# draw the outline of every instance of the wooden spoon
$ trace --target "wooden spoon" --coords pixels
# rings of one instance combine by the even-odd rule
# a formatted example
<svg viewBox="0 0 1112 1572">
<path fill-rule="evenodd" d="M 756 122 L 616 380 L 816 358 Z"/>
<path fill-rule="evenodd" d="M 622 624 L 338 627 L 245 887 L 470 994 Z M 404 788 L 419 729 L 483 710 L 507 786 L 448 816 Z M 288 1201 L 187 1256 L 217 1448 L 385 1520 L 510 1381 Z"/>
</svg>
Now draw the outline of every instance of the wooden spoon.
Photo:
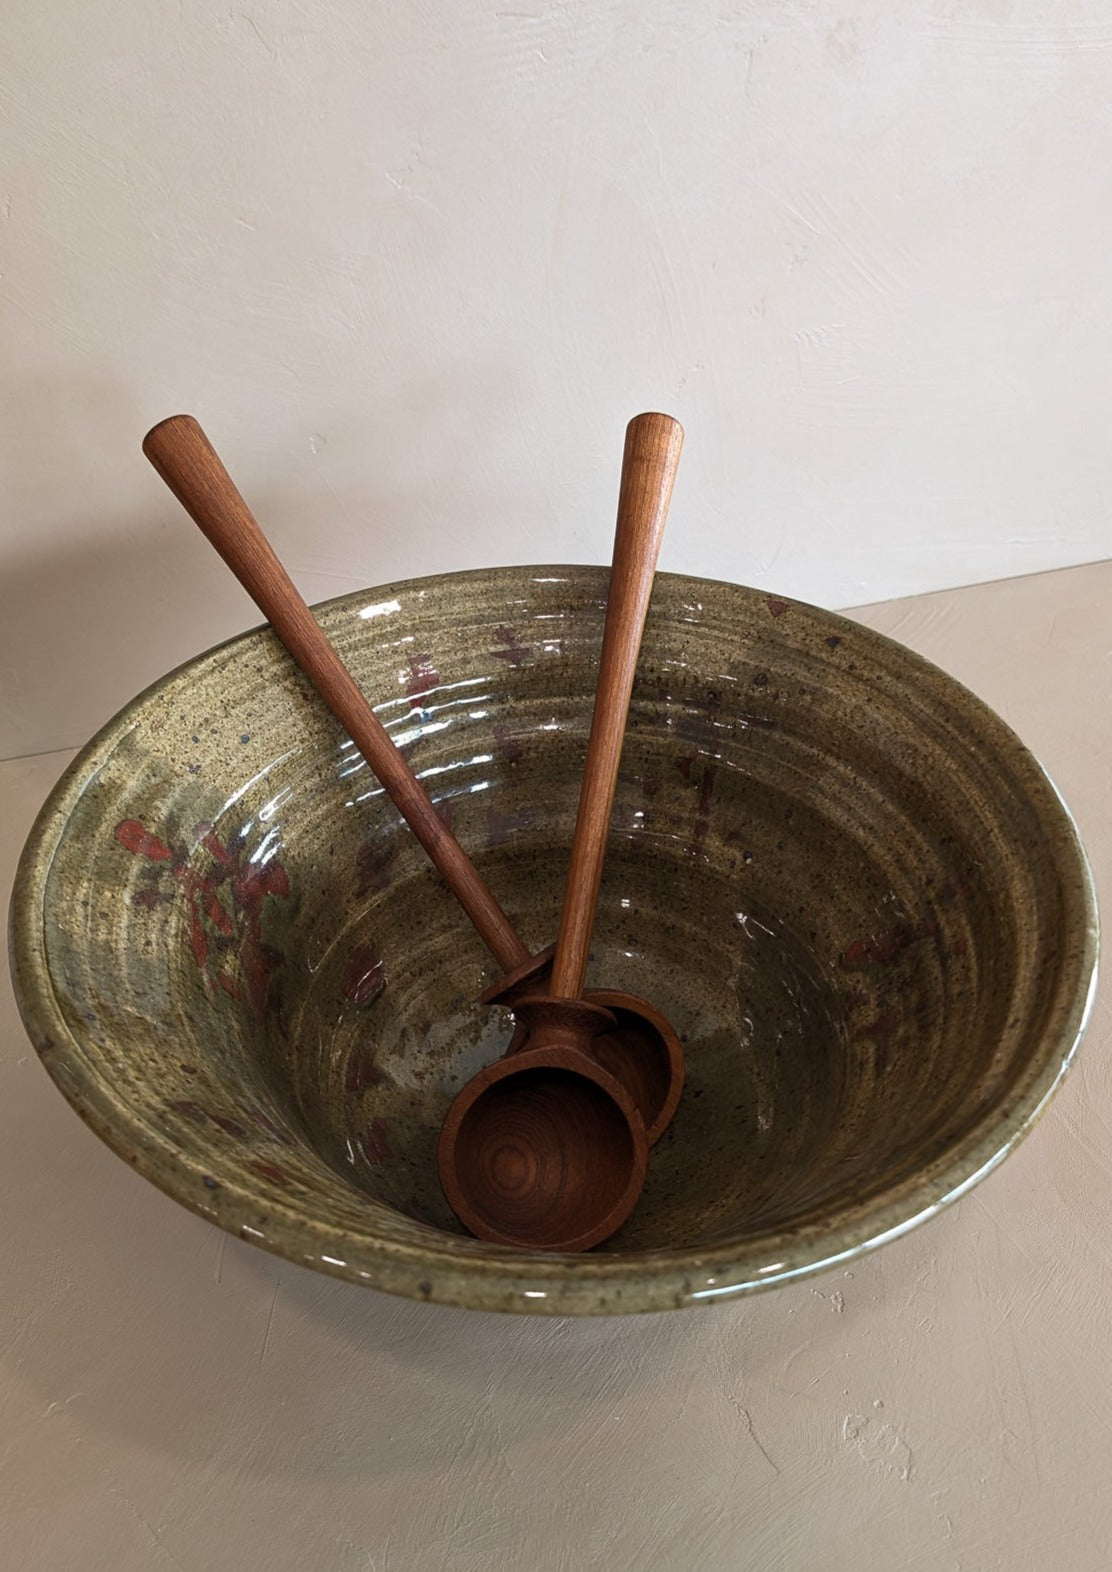
<svg viewBox="0 0 1112 1572">
<path fill-rule="evenodd" d="M 147 433 L 142 445 L 145 455 L 265 616 L 293 658 L 348 733 L 505 972 L 526 966 L 530 955 L 464 851 L 439 818 L 436 809 L 293 584 L 198 422 L 186 414 L 164 419 Z"/>
<path fill-rule="evenodd" d="M 586 1110 L 593 1068 L 605 1063 L 603 1043 L 622 1044 L 615 1015 L 599 1002 L 614 995 L 584 999 L 583 988 L 623 739 L 637 659 L 683 436 L 679 423 L 662 414 L 636 416 L 627 429 L 615 543 L 597 689 L 562 915 L 548 993 L 534 992 L 513 998 L 512 1009 L 529 1031 L 525 1046 L 478 1072 L 460 1091 L 446 1116 L 437 1148 L 441 1185 L 458 1218 L 478 1237 L 546 1249 L 586 1249 L 616 1231 L 635 1205 L 641 1185 L 620 1183 L 625 1172 L 634 1178 L 639 1158 L 630 1142 L 616 1144 L 598 1114 Z M 569 1071 L 580 1076 L 584 1108 L 573 1107 L 565 1089 Z"/>
</svg>

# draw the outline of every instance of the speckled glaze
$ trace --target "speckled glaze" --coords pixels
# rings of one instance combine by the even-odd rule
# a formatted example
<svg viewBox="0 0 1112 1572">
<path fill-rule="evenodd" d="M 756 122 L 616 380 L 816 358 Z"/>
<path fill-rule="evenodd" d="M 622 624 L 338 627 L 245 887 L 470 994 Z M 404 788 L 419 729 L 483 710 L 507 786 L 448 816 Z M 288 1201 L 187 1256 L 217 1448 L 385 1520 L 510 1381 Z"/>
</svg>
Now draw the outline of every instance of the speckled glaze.
<svg viewBox="0 0 1112 1572">
<path fill-rule="evenodd" d="M 12 904 L 13 976 L 27 1029 L 55 1083 L 102 1138 L 164 1191 L 231 1232 L 300 1263 L 397 1294 L 484 1309 L 560 1314 L 640 1311 L 705 1304 L 842 1262 L 927 1218 L 993 1169 L 1046 1104 L 1080 1040 L 1095 978 L 1097 927 L 1091 879 L 1069 815 L 1040 767 L 999 719 L 945 674 L 885 638 L 827 612 L 733 586 L 661 574 L 642 647 L 588 982 L 641 994 L 674 1022 L 687 1052 L 687 1087 L 631 1220 L 587 1256 L 539 1255 L 481 1243 L 463 1234 L 438 1189 L 434 1151 L 441 1117 L 464 1080 L 506 1046 L 508 1016 L 474 1004 L 495 967 L 367 769 L 268 631 L 253 632 L 198 658 L 139 697 L 86 746 L 47 801 L 24 851 Z M 386 586 L 318 607 L 324 626 L 531 949 L 555 936 L 586 740 L 607 581 L 605 570 L 553 567 L 476 572 Z"/>
</svg>

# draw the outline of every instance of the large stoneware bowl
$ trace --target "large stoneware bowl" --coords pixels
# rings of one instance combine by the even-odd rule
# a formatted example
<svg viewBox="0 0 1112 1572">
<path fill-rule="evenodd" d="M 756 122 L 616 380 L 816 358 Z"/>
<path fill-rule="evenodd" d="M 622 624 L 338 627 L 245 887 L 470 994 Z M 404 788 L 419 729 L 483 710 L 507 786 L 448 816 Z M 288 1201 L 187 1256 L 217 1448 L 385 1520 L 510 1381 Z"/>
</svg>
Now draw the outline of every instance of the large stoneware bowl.
<svg viewBox="0 0 1112 1572">
<path fill-rule="evenodd" d="M 1063 1076 L 1083 1028 L 1095 970 L 1096 922 L 1090 877 L 1069 816 L 1042 769 L 1001 721 L 946 675 L 887 639 L 827 612 L 730 585 L 662 574 L 655 590 L 623 758 L 589 982 L 638 993 L 670 1016 L 686 1047 L 687 1083 L 674 1123 L 654 1149 L 642 1201 L 620 1233 L 587 1256 L 533 1254 L 479 1242 L 463 1234 L 439 1190 L 434 1150 L 441 1118 L 462 1082 L 506 1045 L 508 1018 L 474 1003 L 497 970 L 365 765 L 268 631 L 256 631 L 203 655 L 144 693 L 84 748 L 45 806 L 23 855 L 11 917 L 15 983 L 27 1028 L 51 1077 L 90 1126 L 143 1175 L 219 1226 L 297 1262 L 387 1291 L 459 1306 L 548 1313 L 623 1312 L 707 1304 L 841 1262 L 929 1217 L 990 1171 L 1025 1132 Z M 607 582 L 605 570 L 553 567 L 477 572 L 380 587 L 318 608 L 324 626 L 532 950 L 554 939 L 588 727 Z"/>
</svg>

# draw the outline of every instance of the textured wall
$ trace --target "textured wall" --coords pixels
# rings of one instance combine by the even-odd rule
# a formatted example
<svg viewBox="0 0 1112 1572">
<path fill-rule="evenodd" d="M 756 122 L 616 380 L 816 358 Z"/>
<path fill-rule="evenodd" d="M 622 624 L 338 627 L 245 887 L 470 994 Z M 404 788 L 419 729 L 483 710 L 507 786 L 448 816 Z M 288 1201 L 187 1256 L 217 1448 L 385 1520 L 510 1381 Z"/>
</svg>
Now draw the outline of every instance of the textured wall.
<svg viewBox="0 0 1112 1572">
<path fill-rule="evenodd" d="M 420 0 L 193 0 L 177 6 L 129 0 L 6 0 L 0 19 L 0 274 L 4 515 L 0 527 L 0 757 L 73 743 L 165 667 L 255 619 L 144 467 L 137 442 L 152 421 L 182 407 L 202 416 L 312 598 L 397 576 L 491 562 L 606 559 L 623 422 L 640 407 L 665 407 L 684 419 L 690 436 L 663 566 L 763 584 L 835 606 L 1106 555 L 1107 419 L 1112 343 L 1112 178 L 1108 164 L 1112 13 L 1096 0 L 847 0 Z"/>
</svg>

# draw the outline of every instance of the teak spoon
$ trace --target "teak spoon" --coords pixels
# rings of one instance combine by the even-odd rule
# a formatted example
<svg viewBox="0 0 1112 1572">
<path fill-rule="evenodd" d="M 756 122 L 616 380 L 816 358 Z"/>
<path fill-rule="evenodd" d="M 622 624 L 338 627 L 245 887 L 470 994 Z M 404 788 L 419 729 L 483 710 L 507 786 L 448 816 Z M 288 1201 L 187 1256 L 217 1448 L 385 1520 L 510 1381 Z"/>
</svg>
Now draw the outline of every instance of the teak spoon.
<svg viewBox="0 0 1112 1572">
<path fill-rule="evenodd" d="M 583 988 L 615 788 L 635 669 L 683 436 L 679 423 L 659 413 L 637 416 L 627 428 L 613 560 L 596 695 L 562 914 L 548 992 L 533 991 L 512 999 L 513 1012 L 529 1031 L 525 1045 L 477 1073 L 460 1091 L 446 1116 L 437 1148 L 441 1185 L 458 1218 L 478 1237 L 548 1250 L 584 1250 L 610 1236 L 633 1211 L 644 1177 L 640 1129 L 623 1129 L 612 1105 L 615 1090 L 598 1079 L 608 1032 L 613 1043 L 617 1020 L 605 1004 L 616 996 L 596 993 L 585 1000 Z"/>
<path fill-rule="evenodd" d="M 160 421 L 143 440 L 143 452 L 263 613 L 293 658 L 348 733 L 429 856 L 505 975 L 483 995 L 484 1002 L 511 1002 L 516 993 L 543 988 L 553 949 L 531 955 L 462 848 L 441 820 L 433 804 L 292 583 L 198 422 L 186 414 Z M 628 1084 L 653 1141 L 671 1119 L 683 1085 L 682 1049 L 668 1022 L 653 1007 L 631 995 L 607 994 L 605 1002 L 615 1010 L 618 1028 L 609 1040 L 609 1064 Z"/>
</svg>

